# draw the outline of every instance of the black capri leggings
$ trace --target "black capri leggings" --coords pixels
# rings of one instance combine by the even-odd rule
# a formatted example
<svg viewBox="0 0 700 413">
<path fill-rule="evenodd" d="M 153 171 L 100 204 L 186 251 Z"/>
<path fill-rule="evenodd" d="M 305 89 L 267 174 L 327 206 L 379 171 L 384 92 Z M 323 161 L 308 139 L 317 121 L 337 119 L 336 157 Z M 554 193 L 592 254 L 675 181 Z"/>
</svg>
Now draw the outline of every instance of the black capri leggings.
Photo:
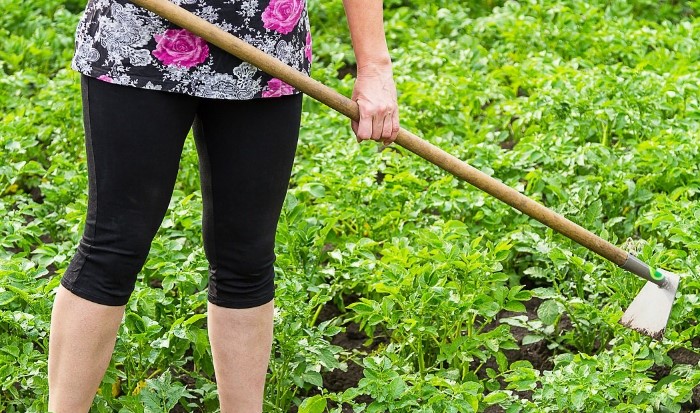
<svg viewBox="0 0 700 413">
<path fill-rule="evenodd" d="M 198 156 L 203 202 L 202 234 L 205 253 L 209 263 L 208 300 L 216 305 L 233 308 L 248 308 L 268 303 L 274 297 L 274 242 L 277 223 L 288 185 L 299 133 L 302 95 L 240 101 L 200 98 L 187 95 L 111 84 L 83 75 L 81 81 L 89 183 L 88 207 L 84 232 L 76 251 L 60 282 L 63 286 L 84 299 L 106 305 L 125 305 L 133 291 L 137 276 L 145 263 L 152 241 L 166 213 L 178 172 L 182 150 L 189 128 L 193 127 Z"/>
</svg>

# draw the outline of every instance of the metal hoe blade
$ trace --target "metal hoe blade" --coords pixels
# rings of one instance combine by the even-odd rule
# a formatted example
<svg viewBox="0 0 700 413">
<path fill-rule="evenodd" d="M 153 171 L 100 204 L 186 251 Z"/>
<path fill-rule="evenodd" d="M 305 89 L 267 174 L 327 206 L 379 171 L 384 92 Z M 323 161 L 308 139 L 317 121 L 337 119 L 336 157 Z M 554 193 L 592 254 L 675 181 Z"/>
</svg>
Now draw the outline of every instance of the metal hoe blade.
<svg viewBox="0 0 700 413">
<path fill-rule="evenodd" d="M 666 281 L 660 286 L 650 281 L 649 280 L 632 302 L 620 321 L 621 324 L 658 340 L 662 338 L 665 330 L 678 287 L 679 283 L 679 276 L 670 272 L 658 269 L 665 277 Z"/>
</svg>

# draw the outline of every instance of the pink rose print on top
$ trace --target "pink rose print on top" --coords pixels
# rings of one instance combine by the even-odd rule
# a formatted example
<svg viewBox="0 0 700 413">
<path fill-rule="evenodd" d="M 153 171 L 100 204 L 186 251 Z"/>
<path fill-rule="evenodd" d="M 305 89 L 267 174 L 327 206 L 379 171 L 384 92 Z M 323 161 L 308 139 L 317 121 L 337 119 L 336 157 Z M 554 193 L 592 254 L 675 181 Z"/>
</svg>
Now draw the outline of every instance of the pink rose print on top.
<svg viewBox="0 0 700 413">
<path fill-rule="evenodd" d="M 306 40 L 306 44 L 304 50 L 305 55 L 307 59 L 307 60 L 312 61 L 312 42 L 311 33 L 307 32 Z"/>
<path fill-rule="evenodd" d="M 282 34 L 287 34 L 292 31 L 297 24 L 301 16 L 304 9 L 304 0 L 271 0 L 269 4 L 262 14 L 262 19 L 264 23 L 264 28 L 274 30 Z"/>
<path fill-rule="evenodd" d="M 278 97 L 286 95 L 290 95 L 294 93 L 294 88 L 286 83 L 276 78 L 274 78 L 267 82 L 267 87 L 263 90 L 262 95 L 263 98 Z"/>
<path fill-rule="evenodd" d="M 102 75 L 98 77 L 97 78 L 97 79 L 108 83 L 113 83 L 113 79 L 107 75 Z"/>
<path fill-rule="evenodd" d="M 189 68 L 205 61 L 209 54 L 209 49 L 207 43 L 203 39 L 184 29 L 168 29 L 161 35 L 153 35 L 157 43 L 156 48 L 152 53 L 159 60 L 166 65 L 177 65 Z"/>
</svg>

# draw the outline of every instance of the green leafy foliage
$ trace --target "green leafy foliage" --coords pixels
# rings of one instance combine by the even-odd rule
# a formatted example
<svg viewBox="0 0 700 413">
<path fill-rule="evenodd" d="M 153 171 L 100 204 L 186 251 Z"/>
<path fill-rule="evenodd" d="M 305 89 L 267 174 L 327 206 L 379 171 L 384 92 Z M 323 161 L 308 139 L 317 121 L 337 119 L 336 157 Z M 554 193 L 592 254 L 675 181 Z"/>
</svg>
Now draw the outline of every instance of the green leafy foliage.
<svg viewBox="0 0 700 413">
<path fill-rule="evenodd" d="M 643 282 L 550 230 L 396 146 L 381 150 L 370 144 L 356 145 L 347 119 L 306 98 L 304 117 L 292 180 L 278 228 L 275 333 L 265 397 L 265 412 L 515 412 L 677 412 L 699 410 L 700 371 L 696 359 L 680 360 L 677 351 L 700 352 L 700 280 L 696 270 L 700 252 L 699 93 L 700 3 L 693 1 L 609 0 L 446 1 L 384 0 L 386 28 L 399 94 L 402 125 L 651 264 L 683 275 L 664 340 L 655 342 L 617 323 Z M 48 330 L 54 291 L 80 240 L 87 207 L 87 178 L 78 75 L 69 69 L 74 29 L 86 1 L 35 0 L 28 2 L 0 0 L 0 110 L 0 327 L 0 412 L 46 412 Z M 179 175 L 169 208 L 127 308 L 113 357 L 91 412 L 217 412 L 219 407 L 206 325 L 207 264 L 201 244 L 201 197 L 195 145 L 190 136 L 185 143 Z M 308 1 L 314 41 L 313 77 L 347 95 L 351 93 L 355 63 L 341 1 Z M 361 334 L 362 345 L 342 342 L 353 334 Z M 345 375 L 347 382 L 341 389 L 331 378 Z"/>
</svg>

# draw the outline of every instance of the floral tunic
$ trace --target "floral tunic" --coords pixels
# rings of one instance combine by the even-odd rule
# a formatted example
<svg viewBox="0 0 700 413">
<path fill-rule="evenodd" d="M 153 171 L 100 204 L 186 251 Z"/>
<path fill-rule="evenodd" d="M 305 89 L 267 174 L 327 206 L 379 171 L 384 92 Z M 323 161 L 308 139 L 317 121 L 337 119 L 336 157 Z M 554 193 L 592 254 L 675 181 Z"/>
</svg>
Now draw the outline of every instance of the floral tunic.
<svg viewBox="0 0 700 413">
<path fill-rule="evenodd" d="M 75 51 L 71 64 L 72 68 L 88 76 L 112 83 L 187 94 L 200 97 L 243 100 L 264 97 L 273 97 L 297 93 L 296 89 L 244 62 L 193 34 L 126 0 L 90 0 L 76 30 Z M 311 38 L 305 0 L 170 0 L 302 72 L 309 74 L 311 58 Z"/>
</svg>

